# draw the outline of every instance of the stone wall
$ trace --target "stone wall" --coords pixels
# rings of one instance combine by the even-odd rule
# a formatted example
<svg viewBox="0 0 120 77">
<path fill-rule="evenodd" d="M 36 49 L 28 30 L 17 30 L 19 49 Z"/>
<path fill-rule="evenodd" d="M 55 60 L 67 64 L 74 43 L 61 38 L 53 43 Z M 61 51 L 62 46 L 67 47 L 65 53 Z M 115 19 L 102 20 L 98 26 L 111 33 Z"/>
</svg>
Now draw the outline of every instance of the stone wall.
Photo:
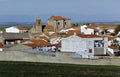
<svg viewBox="0 0 120 77">
<path fill-rule="evenodd" d="M 48 62 L 52 63 L 50 62 L 55 63 L 66 63 L 75 64 L 79 64 L 94 65 L 120 65 L 120 60 L 119 62 L 120 58 L 118 57 L 111 58 L 97 59 L 84 59 L 74 58 L 72 57 L 72 53 L 64 53 L 58 52 L 56 53 L 56 57 L 50 56 L 41 55 L 37 54 L 27 53 L 20 51 L 2 51 L 4 52 L 0 52 L 0 60 L 3 61 L 22 61 L 37 62 Z"/>
</svg>

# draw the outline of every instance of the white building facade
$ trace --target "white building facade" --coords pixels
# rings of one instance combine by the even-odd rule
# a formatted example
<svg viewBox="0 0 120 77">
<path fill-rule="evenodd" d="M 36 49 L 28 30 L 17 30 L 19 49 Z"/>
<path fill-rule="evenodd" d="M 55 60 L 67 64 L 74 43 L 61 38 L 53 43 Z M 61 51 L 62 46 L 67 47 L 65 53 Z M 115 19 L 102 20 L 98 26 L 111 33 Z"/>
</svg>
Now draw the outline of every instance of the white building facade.
<svg viewBox="0 0 120 77">
<path fill-rule="evenodd" d="M 18 29 L 15 27 L 8 27 L 10 28 L 6 28 L 5 31 L 5 32 L 10 33 L 19 33 L 19 29 Z"/>
<path fill-rule="evenodd" d="M 88 58 L 95 55 L 106 55 L 107 49 L 108 47 L 107 42 L 107 38 L 98 37 L 100 38 L 96 37 L 92 38 L 84 38 L 79 36 L 73 35 L 72 36 L 65 38 L 62 39 L 61 44 L 61 52 L 74 52 L 80 55 L 81 55 L 82 58 Z"/>
<path fill-rule="evenodd" d="M 28 31 L 24 29 L 20 29 L 20 27 L 13 26 L 13 27 L 6 28 L 5 31 L 7 33 L 24 33 Z"/>
<path fill-rule="evenodd" d="M 87 34 L 94 34 L 94 29 L 87 28 L 87 27 L 88 26 L 84 25 L 80 27 L 82 33 Z"/>
</svg>

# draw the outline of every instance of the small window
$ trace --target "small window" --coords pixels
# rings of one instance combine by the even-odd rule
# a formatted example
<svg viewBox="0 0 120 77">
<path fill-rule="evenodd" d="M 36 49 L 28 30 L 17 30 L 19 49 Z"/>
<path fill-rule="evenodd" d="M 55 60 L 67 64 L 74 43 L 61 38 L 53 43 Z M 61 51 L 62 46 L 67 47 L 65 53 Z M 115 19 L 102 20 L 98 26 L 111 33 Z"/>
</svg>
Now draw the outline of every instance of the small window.
<svg viewBox="0 0 120 77">
<path fill-rule="evenodd" d="M 66 25 L 68 23 L 65 22 L 64 24 Z"/>
<path fill-rule="evenodd" d="M 60 25 L 60 22 L 56 23 L 59 25 Z"/>
<path fill-rule="evenodd" d="M 89 49 L 89 53 L 92 53 L 92 49 Z"/>
</svg>

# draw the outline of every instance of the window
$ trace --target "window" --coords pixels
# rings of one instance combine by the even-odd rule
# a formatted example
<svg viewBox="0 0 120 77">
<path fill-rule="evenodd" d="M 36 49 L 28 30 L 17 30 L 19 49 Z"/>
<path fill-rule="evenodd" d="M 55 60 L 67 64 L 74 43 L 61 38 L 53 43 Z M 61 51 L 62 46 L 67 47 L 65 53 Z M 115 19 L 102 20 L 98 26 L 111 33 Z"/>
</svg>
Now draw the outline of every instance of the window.
<svg viewBox="0 0 120 77">
<path fill-rule="evenodd" d="M 89 53 L 92 53 L 92 49 L 89 49 Z"/>
<path fill-rule="evenodd" d="M 68 23 L 65 22 L 64 24 L 66 25 Z"/>
<path fill-rule="evenodd" d="M 95 40 L 94 43 L 94 47 L 104 47 L 104 41 L 102 40 Z"/>
<path fill-rule="evenodd" d="M 56 23 L 59 25 L 60 25 L 60 22 Z"/>
</svg>

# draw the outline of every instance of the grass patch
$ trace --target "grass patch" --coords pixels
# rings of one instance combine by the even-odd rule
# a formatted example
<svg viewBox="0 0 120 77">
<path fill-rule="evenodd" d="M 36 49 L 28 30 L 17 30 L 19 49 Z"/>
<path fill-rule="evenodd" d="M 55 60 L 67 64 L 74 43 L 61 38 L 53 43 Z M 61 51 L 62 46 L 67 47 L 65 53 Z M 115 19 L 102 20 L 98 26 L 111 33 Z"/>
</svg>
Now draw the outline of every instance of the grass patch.
<svg viewBox="0 0 120 77">
<path fill-rule="evenodd" d="M 106 66 L 90 65 L 80 65 L 68 64 L 64 64 L 50 63 L 46 63 L 30 62 L 13 62 L 5 61 L 1 61 L 0 64 L 0 77 L 120 77 L 120 66 Z"/>
</svg>

